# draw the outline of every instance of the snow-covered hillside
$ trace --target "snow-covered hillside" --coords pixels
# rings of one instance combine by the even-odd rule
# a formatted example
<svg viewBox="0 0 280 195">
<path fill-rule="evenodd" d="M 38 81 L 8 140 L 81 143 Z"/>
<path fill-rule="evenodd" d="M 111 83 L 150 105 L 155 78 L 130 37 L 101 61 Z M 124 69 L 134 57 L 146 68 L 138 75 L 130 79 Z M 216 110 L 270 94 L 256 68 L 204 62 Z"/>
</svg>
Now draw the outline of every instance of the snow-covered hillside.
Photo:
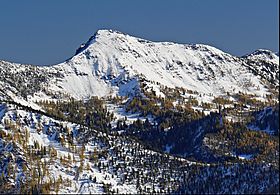
<svg viewBox="0 0 280 195">
<path fill-rule="evenodd" d="M 248 68 L 252 70 L 256 74 L 274 84 L 279 86 L 279 55 L 276 54 L 271 51 L 263 49 L 258 49 L 252 53 L 244 56 L 243 57 L 248 65 L 249 65 Z"/>
<path fill-rule="evenodd" d="M 157 82 L 165 86 L 172 87 L 181 87 L 202 93 L 219 95 L 228 92 L 238 92 L 238 91 L 255 93 L 262 96 L 266 91 L 260 80 L 243 65 L 243 60 L 221 51 L 213 47 L 205 45 L 187 45 L 164 42 L 152 42 L 127 35 L 116 31 L 106 30 L 99 30 L 88 42 L 78 49 L 76 55 L 66 62 L 58 65 L 68 73 L 65 79 L 59 85 L 68 92 L 78 97 L 84 97 L 90 95 L 105 95 L 117 91 L 121 95 L 125 94 L 123 90 L 130 88 L 137 87 L 137 79 L 139 75 L 143 76 L 146 80 Z M 274 55 L 274 59 L 273 63 L 279 63 Z"/>
<path fill-rule="evenodd" d="M 255 94 L 261 96 L 269 92 L 261 79 L 266 79 L 264 76 L 260 76 L 262 70 L 258 71 L 253 70 L 250 63 L 259 64 L 260 59 L 268 61 L 272 66 L 277 68 L 269 68 L 269 76 L 267 80 L 274 84 L 279 83 L 279 77 L 275 76 L 279 74 L 279 57 L 271 52 L 265 51 L 271 55 L 264 55 L 255 53 L 242 58 L 236 57 L 210 46 L 198 44 L 193 45 L 189 45 L 166 42 L 153 42 L 131 36 L 117 31 L 107 30 L 99 30 L 84 44 L 77 50 L 75 55 L 63 63 L 51 66 L 38 67 L 29 65 L 24 66 L 7 62 L 1 61 L 0 66 L 1 73 L 0 82 L 2 89 L 7 88 L 7 78 L 12 77 L 19 77 L 26 74 L 26 69 L 31 70 L 29 74 L 32 78 L 21 81 L 15 86 L 1 93 L 8 93 L 17 94 L 19 90 L 30 83 L 34 85 L 41 85 L 41 88 L 35 89 L 29 94 L 31 99 L 48 99 L 52 96 L 60 97 L 61 94 L 67 94 L 75 98 L 86 98 L 91 96 L 126 95 L 137 93 L 139 90 L 139 80 L 143 79 L 154 88 L 159 90 L 159 85 L 170 87 L 181 87 L 204 94 L 211 94 L 215 96 L 221 95 L 227 92 L 234 93 L 242 92 Z M 39 75 L 40 80 L 34 80 L 34 75 Z"/>
<path fill-rule="evenodd" d="M 0 183 L 0 191 L 6 193 L 18 193 L 22 194 L 39 192 L 43 194 L 53 193 L 98 194 L 136 194 L 157 193 L 164 194 L 168 193 L 201 194 L 207 190 L 210 194 L 223 193 L 229 194 L 236 193 L 247 194 L 251 192 L 265 193 L 278 188 L 279 180 L 278 167 L 270 163 L 259 163 L 252 165 L 246 161 L 236 159 L 234 163 L 221 164 L 193 161 L 154 151 L 148 148 L 136 140 L 126 136 L 108 134 L 67 121 L 58 120 L 14 105 L 0 105 L 0 110 Z"/>
</svg>

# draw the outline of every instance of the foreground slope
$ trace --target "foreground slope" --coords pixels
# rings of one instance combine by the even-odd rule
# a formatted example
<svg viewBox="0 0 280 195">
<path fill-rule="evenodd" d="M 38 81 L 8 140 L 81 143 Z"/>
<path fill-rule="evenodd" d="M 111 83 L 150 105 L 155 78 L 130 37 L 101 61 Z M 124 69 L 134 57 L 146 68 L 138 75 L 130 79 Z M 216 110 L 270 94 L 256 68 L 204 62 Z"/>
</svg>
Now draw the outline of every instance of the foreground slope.
<svg viewBox="0 0 280 195">
<path fill-rule="evenodd" d="M 116 134 L 110 134 L 92 129 L 79 124 L 53 118 L 54 116 L 45 115 L 27 107 L 11 104 L 1 104 L 0 109 L 1 128 L 0 141 L 0 192 L 11 193 L 100 193 L 120 193 L 124 194 L 131 193 L 189 193 L 193 194 L 210 193 L 226 193 L 267 193 L 275 192 L 279 186 L 279 167 L 262 162 L 255 163 L 238 160 L 226 163 L 207 163 L 192 161 L 159 152 L 153 151 L 134 138 Z"/>
</svg>

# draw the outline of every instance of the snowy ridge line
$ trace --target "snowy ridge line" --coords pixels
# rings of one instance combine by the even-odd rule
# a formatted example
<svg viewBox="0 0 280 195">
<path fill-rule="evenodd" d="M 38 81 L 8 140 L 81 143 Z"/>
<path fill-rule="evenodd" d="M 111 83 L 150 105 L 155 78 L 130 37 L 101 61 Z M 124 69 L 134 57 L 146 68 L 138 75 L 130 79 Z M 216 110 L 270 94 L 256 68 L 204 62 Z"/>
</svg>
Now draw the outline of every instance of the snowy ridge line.
<svg viewBox="0 0 280 195">
<path fill-rule="evenodd" d="M 279 83 L 279 67 L 279 57 L 271 52 L 256 52 L 245 57 L 238 57 L 231 55 L 211 46 L 199 44 L 188 45 L 169 42 L 154 42 L 131 36 L 117 31 L 109 30 L 99 30 L 84 44 L 77 50 L 76 54 L 64 62 L 55 65 L 45 66 L 24 65 L 2 61 L 0 61 L 0 83 L 4 87 L 3 93 L 6 94 L 6 89 L 17 96 L 19 91 L 25 95 L 30 95 L 29 101 L 41 99 L 53 99 L 64 98 L 59 93 L 78 99 L 85 99 L 92 96 L 104 97 L 117 95 L 124 96 L 136 93 L 139 87 L 139 75 L 148 81 L 155 82 L 154 86 L 166 86 L 171 88 L 180 87 L 208 95 L 219 96 L 228 93 L 234 93 L 241 92 L 253 94 L 262 97 L 270 93 L 262 79 L 271 83 Z M 34 97 L 38 91 L 39 96 Z M 265 67 L 266 62 L 270 67 Z M 24 82 L 28 86 L 22 86 Z M 29 89 L 38 85 L 35 89 Z M 159 89 L 158 94 L 162 93 Z M 15 83 L 18 79 L 19 83 Z"/>
<path fill-rule="evenodd" d="M 43 115 L 54 118 L 55 117 L 41 110 L 37 110 L 29 106 L 26 106 L 14 101 L 8 100 L 1 100 L 1 102 L 8 104 L 10 104 L 18 106 L 24 108 L 29 111 L 30 111 Z M 62 120 L 59 118 L 58 118 L 58 119 Z"/>
</svg>

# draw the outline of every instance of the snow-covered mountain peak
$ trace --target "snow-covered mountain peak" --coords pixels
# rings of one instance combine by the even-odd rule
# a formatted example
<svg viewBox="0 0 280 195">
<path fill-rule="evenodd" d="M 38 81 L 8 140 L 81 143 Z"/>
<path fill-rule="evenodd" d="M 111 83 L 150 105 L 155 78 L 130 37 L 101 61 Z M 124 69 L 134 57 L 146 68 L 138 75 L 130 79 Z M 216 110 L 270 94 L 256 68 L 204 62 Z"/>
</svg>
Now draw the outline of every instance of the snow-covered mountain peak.
<svg viewBox="0 0 280 195">
<path fill-rule="evenodd" d="M 115 36 L 117 35 L 120 36 L 124 36 L 128 34 L 121 32 L 117 30 L 109 29 L 101 29 L 99 30 L 95 33 L 96 37 L 105 36 L 113 36 L 111 35 Z"/>
<path fill-rule="evenodd" d="M 276 54 L 272 51 L 267 49 L 258 49 L 254 51 L 251 55 L 265 55 L 269 56 L 274 54 L 274 55 Z"/>
<path fill-rule="evenodd" d="M 259 49 L 257 50 L 256 50 L 250 54 L 243 56 L 243 57 L 253 60 L 259 60 L 273 63 L 279 65 L 279 56 L 275 53 L 272 51 L 265 49 Z"/>
<path fill-rule="evenodd" d="M 263 78 L 267 80 L 271 83 L 275 85 L 279 85 L 279 55 L 269 50 L 265 49 L 258 49 L 252 53 L 244 56 L 240 58 L 245 59 L 245 66 L 246 66 L 258 75 Z"/>
<path fill-rule="evenodd" d="M 170 47 L 172 46 L 179 47 L 183 46 L 190 49 L 195 50 L 207 52 L 218 55 L 227 55 L 232 57 L 232 55 L 226 53 L 221 50 L 209 45 L 201 44 L 182 44 L 171 42 L 153 42 L 148 40 L 133 36 L 127 34 L 116 30 L 106 29 L 101 29 L 103 30 L 99 30 L 92 36 L 91 36 L 89 40 L 80 47 L 85 48 L 84 46 L 91 47 L 95 43 L 104 44 L 112 46 L 116 46 L 115 44 L 123 43 L 130 44 L 137 44 L 133 46 L 146 46 L 144 45 L 151 47 L 159 46 Z"/>
<path fill-rule="evenodd" d="M 234 93 L 243 92 L 256 94 L 262 96 L 267 93 L 267 89 L 253 70 L 257 66 L 250 66 L 254 63 L 263 65 L 263 62 L 254 58 L 257 54 L 244 58 L 235 57 L 216 48 L 211 46 L 200 44 L 181 44 L 169 42 L 154 42 L 131 36 L 127 34 L 112 30 L 99 30 L 85 43 L 80 46 L 75 55 L 65 62 L 53 66 L 45 67 L 31 67 L 29 71 L 37 71 L 41 75 L 48 73 L 52 75 L 59 75 L 58 79 L 49 78 L 44 80 L 50 80 L 48 86 L 51 90 L 65 93 L 76 98 L 84 98 L 92 96 L 97 96 L 101 97 L 114 94 L 123 95 L 133 94 L 135 91 L 139 91 L 139 79 L 141 78 L 150 83 L 154 90 L 159 91 L 160 86 L 165 86 L 173 88 L 178 87 L 182 87 L 203 94 L 210 94 L 216 96 L 224 94 L 227 92 Z M 273 72 L 269 77 L 272 83 L 276 83 L 278 69 L 274 68 L 275 64 L 272 60 L 272 68 L 265 72 Z M 259 75 L 263 73 L 262 69 L 256 73 Z M 0 67 L 4 70 L 8 68 Z M 12 72 L 8 70 L 6 72 Z"/>
<path fill-rule="evenodd" d="M 103 29 L 96 31 L 89 39 L 86 43 L 81 44 L 81 46 L 77 49 L 76 54 L 80 53 L 82 48 L 83 51 L 85 49 L 92 44 L 96 42 L 106 42 L 111 39 L 111 40 L 118 39 L 118 38 L 123 39 L 124 37 L 128 37 L 130 36 L 126 34 L 116 30 L 108 29 Z"/>
</svg>

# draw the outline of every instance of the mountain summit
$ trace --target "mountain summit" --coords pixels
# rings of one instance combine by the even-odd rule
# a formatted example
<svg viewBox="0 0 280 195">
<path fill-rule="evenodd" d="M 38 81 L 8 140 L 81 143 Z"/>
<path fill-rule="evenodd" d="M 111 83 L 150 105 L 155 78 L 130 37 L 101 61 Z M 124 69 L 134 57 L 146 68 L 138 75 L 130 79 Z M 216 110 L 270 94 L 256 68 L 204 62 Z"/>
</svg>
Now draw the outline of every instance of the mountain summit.
<svg viewBox="0 0 280 195">
<path fill-rule="evenodd" d="M 158 95 L 162 94 L 160 90 L 160 86 L 165 86 L 173 88 L 180 87 L 206 95 L 212 94 L 216 96 L 222 95 L 228 92 L 233 93 L 242 92 L 254 94 L 261 96 L 269 93 L 262 79 L 264 79 L 275 85 L 279 85 L 279 77 L 277 77 L 279 70 L 279 57 L 268 50 L 259 50 L 249 55 L 240 58 L 224 52 L 216 48 L 207 45 L 197 44 L 190 45 L 167 42 L 154 42 L 131 36 L 118 31 L 108 30 L 99 30 L 85 43 L 78 48 L 75 55 L 68 60 L 62 63 L 48 67 L 44 67 L 16 64 L 2 61 L 0 64 L 1 74 L 7 74 L 1 76 L 0 84 L 5 88 L 9 88 L 4 79 L 18 75 L 25 75 L 26 70 L 30 70 L 32 75 L 39 75 L 44 78 L 44 83 L 36 83 L 49 94 L 63 93 L 78 99 L 85 98 L 92 96 L 125 95 L 136 94 L 139 90 L 139 80 L 145 80 Z M 12 89 L 6 90 L 14 94 L 21 88 L 22 83 L 20 83 Z M 259 68 L 264 61 L 268 63 L 271 68 Z M 31 96 L 40 91 L 34 91 Z M 32 81 L 24 79 L 27 83 Z"/>
</svg>

